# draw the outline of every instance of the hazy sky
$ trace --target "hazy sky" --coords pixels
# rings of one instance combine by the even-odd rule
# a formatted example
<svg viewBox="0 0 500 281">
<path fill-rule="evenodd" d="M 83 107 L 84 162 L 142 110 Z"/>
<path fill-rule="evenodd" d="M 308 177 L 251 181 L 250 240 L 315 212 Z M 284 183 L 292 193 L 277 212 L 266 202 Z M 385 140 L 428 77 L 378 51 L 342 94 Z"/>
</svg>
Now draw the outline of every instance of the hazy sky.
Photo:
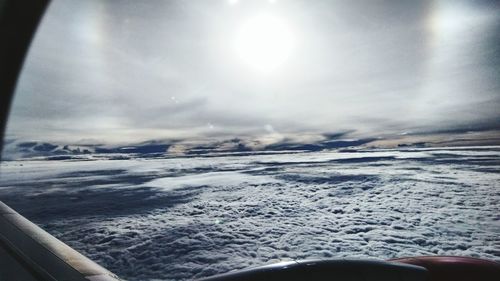
<svg viewBox="0 0 500 281">
<path fill-rule="evenodd" d="M 190 139 L 219 136 L 243 136 L 258 137 L 295 134 L 317 134 L 353 130 L 359 135 L 374 136 L 422 131 L 500 127 L 500 6 L 497 1 L 373 1 L 226 0 L 170 1 L 53 0 L 47 12 L 30 50 L 17 90 L 8 126 L 8 136 L 12 138 L 67 141 L 94 140 L 113 143 L 165 138 Z"/>
</svg>

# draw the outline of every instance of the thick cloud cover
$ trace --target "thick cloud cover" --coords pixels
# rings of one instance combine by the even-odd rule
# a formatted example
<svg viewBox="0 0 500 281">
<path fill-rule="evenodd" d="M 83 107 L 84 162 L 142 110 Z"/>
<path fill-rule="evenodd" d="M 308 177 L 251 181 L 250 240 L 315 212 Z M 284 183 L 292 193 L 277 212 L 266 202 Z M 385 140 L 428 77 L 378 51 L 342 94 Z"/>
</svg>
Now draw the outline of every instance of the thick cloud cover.
<svg viewBox="0 0 500 281">
<path fill-rule="evenodd" d="M 499 190 L 500 176 L 500 151 L 498 147 L 471 147 L 450 149 L 428 148 L 397 150 L 372 150 L 341 152 L 331 151 L 237 157 L 221 156 L 162 159 L 90 160 L 47 161 L 38 159 L 3 162 L 1 168 L 0 199 L 68 244 L 127 280 L 183 280 L 289 259 L 354 257 L 387 258 L 421 255 L 463 255 L 500 260 Z"/>
<path fill-rule="evenodd" d="M 500 7 L 498 1 L 478 0 L 378 1 L 253 1 L 197 0 L 149 1 L 52 0 L 31 48 L 19 82 L 8 125 L 3 157 L 13 160 L 1 163 L 0 199 L 65 242 L 127 280 L 183 280 L 286 259 L 353 257 L 387 258 L 429 254 L 473 256 L 500 260 L 499 190 L 500 152 L 498 146 L 469 146 L 499 144 L 500 114 Z M 235 53 L 233 44 L 245 23 L 263 14 L 285 24 L 295 43 L 287 59 L 272 72 L 262 73 L 250 68 Z M 409 148 L 425 146 L 470 145 L 466 148 Z M 390 151 L 373 147 L 399 147 Z"/>
</svg>

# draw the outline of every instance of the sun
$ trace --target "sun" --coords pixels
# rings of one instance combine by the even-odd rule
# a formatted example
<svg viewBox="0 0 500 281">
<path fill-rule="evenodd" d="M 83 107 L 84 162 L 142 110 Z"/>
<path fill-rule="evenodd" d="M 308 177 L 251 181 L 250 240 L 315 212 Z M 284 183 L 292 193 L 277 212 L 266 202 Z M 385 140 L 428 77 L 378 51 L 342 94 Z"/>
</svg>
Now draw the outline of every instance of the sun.
<svg viewBox="0 0 500 281">
<path fill-rule="evenodd" d="M 286 22 L 278 17 L 265 14 L 260 14 L 250 19 L 243 24 L 238 31 L 234 43 L 234 48 L 237 55 L 246 65 L 257 71 L 264 73 L 268 73 L 276 70 L 279 66 L 283 65 L 290 56 L 294 48 L 294 37 L 289 27 Z"/>
</svg>

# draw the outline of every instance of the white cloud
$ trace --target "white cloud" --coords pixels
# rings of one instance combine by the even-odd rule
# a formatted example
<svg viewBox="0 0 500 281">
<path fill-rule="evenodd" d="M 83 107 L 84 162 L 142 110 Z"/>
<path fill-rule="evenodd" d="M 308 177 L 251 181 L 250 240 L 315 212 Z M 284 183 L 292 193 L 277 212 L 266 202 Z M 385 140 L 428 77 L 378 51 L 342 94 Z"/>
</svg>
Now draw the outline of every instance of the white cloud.
<svg viewBox="0 0 500 281">
<path fill-rule="evenodd" d="M 499 87 L 497 76 L 498 54 L 493 47 L 498 45 L 494 25 L 498 16 L 485 4 L 464 2 L 457 6 L 448 4 L 432 5 L 427 2 L 405 2 L 382 5 L 370 1 L 348 4 L 337 1 L 324 1 L 313 5 L 306 1 L 287 2 L 281 1 L 271 5 L 266 1 L 250 1 L 231 6 L 211 4 L 207 1 L 157 1 L 153 3 L 86 1 L 53 1 L 35 39 L 19 83 L 8 127 L 8 135 L 16 137 L 60 140 L 94 138 L 107 142 L 157 138 L 198 138 L 224 134 L 261 136 L 263 125 L 283 134 L 301 134 L 351 130 L 367 135 L 453 128 L 467 126 L 498 127 Z M 280 19 L 294 37 L 294 47 L 283 64 L 271 74 L 257 73 L 244 66 L 231 47 L 246 21 L 264 13 L 274 19 Z M 467 28 L 454 28 L 451 39 L 447 26 L 451 16 L 467 19 Z M 246 36 L 243 41 L 260 39 Z M 208 131 L 207 123 L 215 125 Z"/>
</svg>

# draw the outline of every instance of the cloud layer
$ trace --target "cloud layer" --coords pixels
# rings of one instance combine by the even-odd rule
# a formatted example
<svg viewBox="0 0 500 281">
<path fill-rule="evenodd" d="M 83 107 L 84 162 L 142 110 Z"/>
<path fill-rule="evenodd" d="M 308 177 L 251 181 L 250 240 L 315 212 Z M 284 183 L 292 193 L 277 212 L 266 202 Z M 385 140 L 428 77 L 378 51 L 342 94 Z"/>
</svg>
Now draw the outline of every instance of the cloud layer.
<svg viewBox="0 0 500 281">
<path fill-rule="evenodd" d="M 146 159 L 79 161 L 42 161 L 38 159 L 3 162 L 0 184 L 0 199 L 71 246 L 127 280 L 185 280 L 283 260 L 314 258 L 366 257 L 382 259 L 418 255 L 462 255 L 500 260 L 498 213 L 500 167 L 498 147 L 448 149 L 437 148 L 394 150 L 371 150 L 343 152 L 320 152 L 238 157 L 200 157 L 169 159 Z"/>
</svg>

